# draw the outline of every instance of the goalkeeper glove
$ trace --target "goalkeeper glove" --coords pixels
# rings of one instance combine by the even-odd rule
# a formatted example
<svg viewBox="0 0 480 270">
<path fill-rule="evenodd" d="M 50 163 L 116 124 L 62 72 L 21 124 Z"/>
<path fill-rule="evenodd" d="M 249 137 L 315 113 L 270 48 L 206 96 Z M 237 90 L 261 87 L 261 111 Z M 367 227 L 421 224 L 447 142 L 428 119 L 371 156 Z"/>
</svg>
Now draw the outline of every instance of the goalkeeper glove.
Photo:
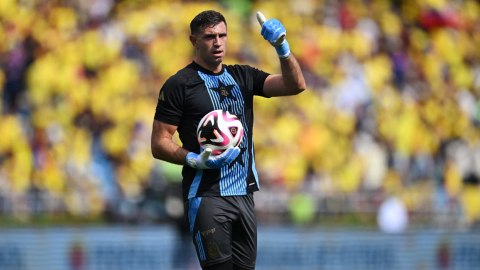
<svg viewBox="0 0 480 270">
<path fill-rule="evenodd" d="M 285 38 L 286 36 L 286 30 L 282 24 L 276 19 L 271 19 L 267 21 L 263 14 L 261 12 L 257 12 L 257 19 L 262 27 L 261 33 L 265 40 L 269 41 L 275 48 L 279 57 L 282 59 L 288 58 L 291 54 L 288 42 Z"/>
<path fill-rule="evenodd" d="M 230 147 L 221 154 L 217 156 L 211 154 L 213 149 L 208 148 L 200 154 L 192 153 L 194 152 L 189 152 L 186 157 L 186 161 L 189 166 L 196 169 L 219 169 L 231 163 L 237 158 L 240 153 L 240 149 L 237 147 Z"/>
</svg>

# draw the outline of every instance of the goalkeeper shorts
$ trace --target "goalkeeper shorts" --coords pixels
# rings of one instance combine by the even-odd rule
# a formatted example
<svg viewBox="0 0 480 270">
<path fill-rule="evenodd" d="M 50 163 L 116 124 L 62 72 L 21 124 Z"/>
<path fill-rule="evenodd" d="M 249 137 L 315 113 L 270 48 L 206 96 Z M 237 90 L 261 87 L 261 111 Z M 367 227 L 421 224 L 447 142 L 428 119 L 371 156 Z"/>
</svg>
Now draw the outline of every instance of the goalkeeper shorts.
<svg viewBox="0 0 480 270">
<path fill-rule="evenodd" d="M 236 196 L 200 197 L 192 198 L 185 202 L 185 213 L 200 264 L 203 267 L 221 263 L 231 259 L 233 264 L 249 269 L 255 269 L 257 245 L 257 226 L 254 208 L 253 193 L 246 194 L 248 195 Z"/>
</svg>

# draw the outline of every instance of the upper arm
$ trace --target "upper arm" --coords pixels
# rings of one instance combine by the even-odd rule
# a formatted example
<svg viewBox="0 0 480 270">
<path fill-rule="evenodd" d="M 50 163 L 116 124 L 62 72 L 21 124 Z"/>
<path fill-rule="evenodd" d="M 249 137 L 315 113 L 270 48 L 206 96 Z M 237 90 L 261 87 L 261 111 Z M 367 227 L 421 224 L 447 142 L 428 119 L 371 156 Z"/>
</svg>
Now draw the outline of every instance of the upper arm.
<svg viewBox="0 0 480 270">
<path fill-rule="evenodd" d="M 184 76 L 172 76 L 166 81 L 161 90 L 159 96 L 153 123 L 151 142 L 151 149 L 153 157 L 162 160 L 176 164 L 185 165 L 185 158 L 188 152 L 173 141 L 173 136 L 179 125 L 183 116 L 184 106 L 184 89 L 185 83 Z"/>
<path fill-rule="evenodd" d="M 174 133 L 175 133 L 178 127 L 174 125 L 168 124 L 154 119 L 153 124 L 151 141 L 152 147 L 159 144 L 162 139 L 166 139 L 170 141 L 172 141 Z"/>
<path fill-rule="evenodd" d="M 184 164 L 184 161 L 187 151 L 183 149 L 179 146 L 173 142 L 173 136 L 176 130 L 177 130 L 177 126 L 169 124 L 156 120 L 154 120 L 153 124 L 151 140 L 151 149 L 153 157 L 158 159 L 163 160 L 177 164 Z"/>
<path fill-rule="evenodd" d="M 291 95 L 291 92 L 289 88 L 287 88 L 284 82 L 283 76 L 280 74 L 270 74 L 266 79 L 264 83 L 263 90 L 264 94 L 269 97 L 285 96 L 290 95 Z"/>
<path fill-rule="evenodd" d="M 280 60 L 281 66 L 282 74 L 269 75 L 266 79 L 263 87 L 263 91 L 265 95 L 270 97 L 279 96 L 295 95 L 305 90 L 306 86 L 305 80 L 302 73 L 301 69 L 296 59 L 292 53 L 288 58 Z"/>
</svg>

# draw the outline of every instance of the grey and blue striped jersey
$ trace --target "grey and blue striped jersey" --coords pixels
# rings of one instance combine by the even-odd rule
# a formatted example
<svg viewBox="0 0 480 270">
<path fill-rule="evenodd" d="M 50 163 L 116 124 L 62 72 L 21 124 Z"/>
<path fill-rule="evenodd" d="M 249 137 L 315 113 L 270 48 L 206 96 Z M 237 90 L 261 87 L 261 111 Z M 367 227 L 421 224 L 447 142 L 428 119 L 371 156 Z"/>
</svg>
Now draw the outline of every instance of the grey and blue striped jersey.
<svg viewBox="0 0 480 270">
<path fill-rule="evenodd" d="M 237 116 L 240 120 L 244 128 L 244 136 L 240 145 L 241 153 L 235 161 L 230 165 L 220 169 L 197 170 L 186 165 L 182 171 L 183 180 L 182 184 L 184 200 L 196 197 L 229 196 L 244 195 L 259 190 L 258 176 L 255 167 L 255 162 L 252 132 L 254 115 L 253 114 L 253 99 L 254 95 L 265 97 L 263 90 L 264 83 L 269 74 L 262 71 L 246 65 L 223 65 L 220 73 L 214 73 L 193 62 L 167 80 L 160 91 L 154 120 L 177 126 L 180 139 L 182 143 L 182 147 L 191 152 L 200 153 L 200 146 L 196 137 L 196 132 L 198 124 L 204 115 L 214 110 L 225 110 Z"/>
</svg>

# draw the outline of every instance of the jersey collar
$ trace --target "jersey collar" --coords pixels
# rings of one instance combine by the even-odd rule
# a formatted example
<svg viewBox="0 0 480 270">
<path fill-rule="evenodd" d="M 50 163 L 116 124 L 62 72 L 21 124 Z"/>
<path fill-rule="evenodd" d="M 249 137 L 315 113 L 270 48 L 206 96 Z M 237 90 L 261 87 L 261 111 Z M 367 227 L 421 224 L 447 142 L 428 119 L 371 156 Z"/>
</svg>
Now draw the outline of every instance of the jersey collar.
<svg viewBox="0 0 480 270">
<path fill-rule="evenodd" d="M 192 61 L 192 65 L 198 70 L 205 74 L 209 75 L 218 76 L 216 75 L 221 75 L 223 74 L 225 69 L 225 65 L 223 64 L 222 63 L 222 68 L 220 72 L 216 73 L 213 72 L 201 66 L 194 61 Z"/>
</svg>

